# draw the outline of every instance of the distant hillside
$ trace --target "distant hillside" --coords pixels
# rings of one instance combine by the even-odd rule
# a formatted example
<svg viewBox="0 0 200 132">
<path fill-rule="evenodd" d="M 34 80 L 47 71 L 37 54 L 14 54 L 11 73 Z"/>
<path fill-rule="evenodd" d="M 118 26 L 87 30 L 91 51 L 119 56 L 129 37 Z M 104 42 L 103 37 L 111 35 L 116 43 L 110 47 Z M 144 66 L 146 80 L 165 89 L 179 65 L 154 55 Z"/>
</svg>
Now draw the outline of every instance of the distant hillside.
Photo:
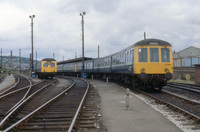
<svg viewBox="0 0 200 132">
<path fill-rule="evenodd" d="M 10 56 L 2 56 L 2 62 L 3 68 L 10 69 Z M 30 58 L 26 58 L 22 57 L 21 60 L 21 65 L 22 69 L 29 69 L 30 65 Z M 12 58 L 12 62 L 13 68 L 18 68 L 19 66 L 19 57 L 17 56 L 13 56 Z M 35 59 L 34 62 L 35 64 Z M 1 57 L 0 59 L 1 60 Z M 1 65 L 1 62 L 0 63 Z"/>
</svg>

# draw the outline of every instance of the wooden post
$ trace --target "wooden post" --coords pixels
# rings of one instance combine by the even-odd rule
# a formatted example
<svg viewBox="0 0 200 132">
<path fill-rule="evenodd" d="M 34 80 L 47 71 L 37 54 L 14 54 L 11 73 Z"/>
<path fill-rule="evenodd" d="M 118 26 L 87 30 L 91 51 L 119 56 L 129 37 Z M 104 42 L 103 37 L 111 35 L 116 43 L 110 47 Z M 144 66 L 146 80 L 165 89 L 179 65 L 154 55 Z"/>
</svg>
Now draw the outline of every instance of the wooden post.
<svg viewBox="0 0 200 132">
<path fill-rule="evenodd" d="M 106 78 L 106 82 L 108 86 L 108 81 L 109 81 L 107 76 Z"/>
<path fill-rule="evenodd" d="M 129 95 L 130 91 L 128 87 L 127 89 L 126 94 L 126 106 L 125 107 L 127 111 L 129 108 Z"/>
</svg>

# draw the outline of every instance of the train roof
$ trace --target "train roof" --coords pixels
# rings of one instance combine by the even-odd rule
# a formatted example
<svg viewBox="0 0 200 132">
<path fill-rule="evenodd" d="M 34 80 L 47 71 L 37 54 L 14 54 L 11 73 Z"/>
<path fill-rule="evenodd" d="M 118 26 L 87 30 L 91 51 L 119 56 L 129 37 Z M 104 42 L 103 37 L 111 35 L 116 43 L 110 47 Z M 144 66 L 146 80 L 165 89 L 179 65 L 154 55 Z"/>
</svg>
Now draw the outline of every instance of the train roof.
<svg viewBox="0 0 200 132">
<path fill-rule="evenodd" d="M 42 61 L 57 61 L 55 59 L 51 58 L 46 58 L 42 59 Z"/>
<path fill-rule="evenodd" d="M 82 60 L 82 56 L 81 58 L 77 58 L 63 61 L 57 62 L 58 66 L 60 64 L 70 63 L 83 61 Z M 84 57 L 85 62 L 87 60 L 93 60 L 93 58 Z"/>
<path fill-rule="evenodd" d="M 171 44 L 169 42 L 158 39 L 146 39 L 142 40 L 134 44 L 135 46 L 148 45 L 165 45 L 163 46 L 167 45 L 166 46 L 170 45 L 171 47 Z"/>
</svg>

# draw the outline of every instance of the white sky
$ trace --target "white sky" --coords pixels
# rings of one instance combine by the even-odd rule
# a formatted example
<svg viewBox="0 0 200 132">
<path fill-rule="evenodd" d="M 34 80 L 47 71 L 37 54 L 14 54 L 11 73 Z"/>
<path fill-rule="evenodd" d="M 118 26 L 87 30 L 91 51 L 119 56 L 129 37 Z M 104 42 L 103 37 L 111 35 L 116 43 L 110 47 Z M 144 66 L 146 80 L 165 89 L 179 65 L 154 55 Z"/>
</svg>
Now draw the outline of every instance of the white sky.
<svg viewBox="0 0 200 132">
<path fill-rule="evenodd" d="M 79 14 L 85 11 L 86 15 L 84 16 L 85 24 L 85 57 L 97 57 L 97 53 L 98 45 L 100 45 L 100 56 L 102 57 L 116 52 L 131 45 L 138 41 L 142 40 L 145 31 L 147 38 L 155 38 L 164 40 L 170 42 L 173 46 L 173 50 L 179 51 L 190 46 L 200 47 L 200 0 L 169 0 L 165 1 L 157 0 L 0 0 L 0 46 L 3 50 L 3 55 L 9 55 L 12 49 L 14 57 L 19 55 L 19 49 L 22 49 L 22 57 L 28 57 L 31 52 L 31 20 L 28 16 L 33 14 L 37 17 L 34 18 L 34 51 L 38 51 L 38 59 L 41 60 L 42 58 L 53 57 L 53 53 L 55 53 L 55 57 L 58 61 L 62 61 L 63 55 L 65 59 L 74 58 L 76 51 L 79 58 L 82 54 L 81 25 L 81 17 Z"/>
</svg>

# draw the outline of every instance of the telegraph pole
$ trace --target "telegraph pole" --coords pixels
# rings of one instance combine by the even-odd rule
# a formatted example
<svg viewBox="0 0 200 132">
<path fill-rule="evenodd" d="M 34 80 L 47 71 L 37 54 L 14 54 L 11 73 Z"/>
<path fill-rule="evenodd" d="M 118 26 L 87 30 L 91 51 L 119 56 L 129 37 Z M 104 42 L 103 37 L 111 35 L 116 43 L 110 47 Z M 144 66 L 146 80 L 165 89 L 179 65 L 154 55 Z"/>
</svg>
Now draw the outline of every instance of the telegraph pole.
<svg viewBox="0 0 200 132">
<path fill-rule="evenodd" d="M 64 70 L 64 55 L 63 57 L 63 72 Z"/>
<path fill-rule="evenodd" d="M 3 68 L 2 65 L 2 47 L 1 49 L 1 73 Z"/>
<path fill-rule="evenodd" d="M 21 75 L 21 49 L 19 49 L 19 72 Z"/>
<path fill-rule="evenodd" d="M 30 15 L 29 18 L 31 18 L 31 42 L 32 52 L 31 56 L 32 54 L 31 59 L 31 76 L 34 70 L 33 59 L 33 18 L 35 18 L 35 15 Z"/>
<path fill-rule="evenodd" d="M 10 67 L 12 71 L 12 66 L 13 68 L 12 63 L 12 51 L 11 49 L 10 56 Z"/>
<path fill-rule="evenodd" d="M 99 57 L 99 50 L 100 48 L 98 44 L 98 46 L 98 59 Z"/>
</svg>

